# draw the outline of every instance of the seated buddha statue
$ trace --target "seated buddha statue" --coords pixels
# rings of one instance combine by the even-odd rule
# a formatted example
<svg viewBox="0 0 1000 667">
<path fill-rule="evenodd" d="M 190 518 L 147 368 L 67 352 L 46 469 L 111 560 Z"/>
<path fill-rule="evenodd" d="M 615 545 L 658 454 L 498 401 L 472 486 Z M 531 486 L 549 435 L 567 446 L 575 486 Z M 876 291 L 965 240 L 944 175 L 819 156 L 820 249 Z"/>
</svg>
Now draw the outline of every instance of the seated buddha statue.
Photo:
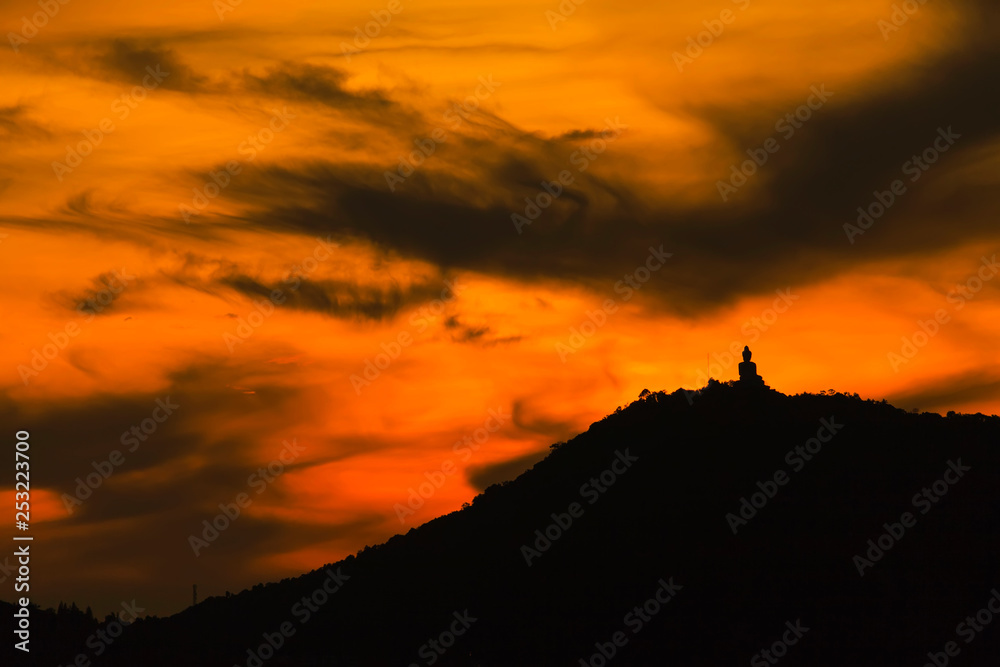
<svg viewBox="0 0 1000 667">
<path fill-rule="evenodd" d="M 745 346 L 742 354 L 744 361 L 739 364 L 740 385 L 764 387 L 765 385 L 761 376 L 757 374 L 756 364 L 751 361 L 752 354 L 748 346 Z"/>
</svg>

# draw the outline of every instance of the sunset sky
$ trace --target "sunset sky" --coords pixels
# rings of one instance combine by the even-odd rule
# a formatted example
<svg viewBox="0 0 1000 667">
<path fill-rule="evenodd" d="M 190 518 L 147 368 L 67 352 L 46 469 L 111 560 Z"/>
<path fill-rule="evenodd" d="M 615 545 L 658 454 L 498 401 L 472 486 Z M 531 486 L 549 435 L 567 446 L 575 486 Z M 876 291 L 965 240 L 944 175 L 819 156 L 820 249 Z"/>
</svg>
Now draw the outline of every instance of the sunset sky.
<svg viewBox="0 0 1000 667">
<path fill-rule="evenodd" d="M 1000 22 L 994 0 L 904 2 L 746 0 L 688 3 L 531 0 L 187 1 L 157 4 L 100 0 L 0 0 L 5 45 L 0 50 L 0 277 L 6 322 L 0 330 L 0 418 L 9 447 L 18 429 L 32 433 L 33 600 L 49 607 L 70 599 L 103 614 L 132 598 L 149 613 L 171 614 L 189 605 L 194 582 L 203 598 L 312 570 L 461 506 L 490 483 L 513 478 L 549 450 L 647 389 L 673 391 L 737 377 L 735 351 L 749 344 L 766 383 L 787 394 L 834 389 L 924 410 L 1000 413 L 998 167 L 1000 163 Z M 242 492 L 253 502 L 197 557 L 188 538 Z M 401 520 L 396 505 L 443 466 L 451 472 L 422 506 Z M 64 498 L 118 450 L 112 473 L 78 505 Z M 288 462 L 264 487 L 254 473 L 284 453 Z M 12 464 L 0 476 L 9 498 Z M 14 597 L 7 579 L 0 600 Z"/>
</svg>

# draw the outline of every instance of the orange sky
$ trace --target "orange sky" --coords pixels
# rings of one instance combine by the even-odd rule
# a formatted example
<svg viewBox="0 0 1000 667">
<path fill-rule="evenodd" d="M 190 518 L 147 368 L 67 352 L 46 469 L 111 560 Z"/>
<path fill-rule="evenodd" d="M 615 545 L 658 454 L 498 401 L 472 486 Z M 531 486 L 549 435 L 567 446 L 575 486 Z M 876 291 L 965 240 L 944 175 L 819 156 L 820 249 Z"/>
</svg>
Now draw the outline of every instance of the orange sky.
<svg viewBox="0 0 1000 667">
<path fill-rule="evenodd" d="M 181 2 L 150 8 L 133 2 L 71 0 L 35 29 L 36 2 L 0 0 L 7 42 L 0 58 L 0 277 L 9 324 L 0 331 L 0 413 L 7 432 L 32 431 L 37 602 L 76 601 L 101 613 L 133 598 L 151 613 L 172 614 L 188 604 L 192 582 L 207 597 L 316 568 L 460 506 L 488 484 L 508 478 L 645 388 L 672 390 L 738 374 L 729 352 L 749 343 L 765 381 L 784 393 L 838 389 L 925 410 L 1000 413 L 1000 364 L 992 328 L 1000 315 L 996 185 L 999 160 L 995 93 L 998 20 L 986 0 L 926 4 L 907 16 L 885 1 L 808 4 L 771 0 L 693 3 L 448 2 Z M 253 500 L 236 520 L 196 557 L 188 538 L 242 492 Z M 117 450 L 124 460 L 71 514 L 60 499 Z M 179 405 L 133 452 L 121 440 L 166 398 Z M 280 455 L 287 440 L 303 448 L 263 489 L 248 478 Z M 444 478 L 412 516 L 398 512 L 414 488 Z M 895 201 L 860 234 L 857 210 L 892 196 Z"/>
</svg>

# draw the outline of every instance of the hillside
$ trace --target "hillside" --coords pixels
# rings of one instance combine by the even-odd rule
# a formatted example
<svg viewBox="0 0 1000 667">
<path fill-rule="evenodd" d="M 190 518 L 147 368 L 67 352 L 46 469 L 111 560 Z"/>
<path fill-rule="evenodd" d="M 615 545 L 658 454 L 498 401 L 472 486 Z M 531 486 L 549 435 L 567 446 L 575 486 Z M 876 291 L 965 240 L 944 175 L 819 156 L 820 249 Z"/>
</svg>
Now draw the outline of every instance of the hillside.
<svg viewBox="0 0 1000 667">
<path fill-rule="evenodd" d="M 467 507 L 312 573 L 224 598 L 211 598 L 173 617 L 136 621 L 99 660 L 78 638 L 34 636 L 68 661 L 82 651 L 97 665 L 130 666 L 377 665 L 731 665 L 923 665 L 950 642 L 956 665 L 987 665 L 1000 655 L 1000 628 L 964 623 L 987 605 L 1000 581 L 1000 451 L 1000 418 L 970 415 L 911 414 L 882 403 L 839 394 L 787 396 L 711 382 L 701 393 L 652 393 L 596 423 L 513 481 L 490 487 Z M 266 647 L 266 634 L 281 647 L 272 658 Z M 257 662 L 248 648 L 268 659 Z"/>
</svg>

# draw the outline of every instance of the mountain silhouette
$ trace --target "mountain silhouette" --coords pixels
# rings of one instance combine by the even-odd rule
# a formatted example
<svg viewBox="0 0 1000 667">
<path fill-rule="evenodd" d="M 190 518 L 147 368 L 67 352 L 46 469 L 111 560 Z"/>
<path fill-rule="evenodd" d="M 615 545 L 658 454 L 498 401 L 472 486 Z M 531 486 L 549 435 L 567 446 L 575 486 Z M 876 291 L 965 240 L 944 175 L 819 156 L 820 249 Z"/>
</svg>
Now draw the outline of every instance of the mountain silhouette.
<svg viewBox="0 0 1000 667">
<path fill-rule="evenodd" d="M 989 606 L 1000 610 L 1000 453 L 1000 417 L 908 413 L 885 403 L 838 393 L 787 396 L 762 386 L 712 382 L 700 391 L 648 392 L 567 442 L 554 445 L 549 455 L 515 480 L 488 487 L 471 505 L 303 576 L 204 601 L 169 618 L 140 619 L 125 629 L 98 659 L 84 642 L 98 622 L 75 616 L 75 630 L 51 635 L 37 627 L 32 643 L 47 647 L 49 663 L 4 660 L 4 664 L 68 664 L 83 651 L 94 665 L 156 667 L 466 665 L 497 666 L 708 665 L 995 665 L 1000 651 L 1000 626 Z"/>
</svg>

